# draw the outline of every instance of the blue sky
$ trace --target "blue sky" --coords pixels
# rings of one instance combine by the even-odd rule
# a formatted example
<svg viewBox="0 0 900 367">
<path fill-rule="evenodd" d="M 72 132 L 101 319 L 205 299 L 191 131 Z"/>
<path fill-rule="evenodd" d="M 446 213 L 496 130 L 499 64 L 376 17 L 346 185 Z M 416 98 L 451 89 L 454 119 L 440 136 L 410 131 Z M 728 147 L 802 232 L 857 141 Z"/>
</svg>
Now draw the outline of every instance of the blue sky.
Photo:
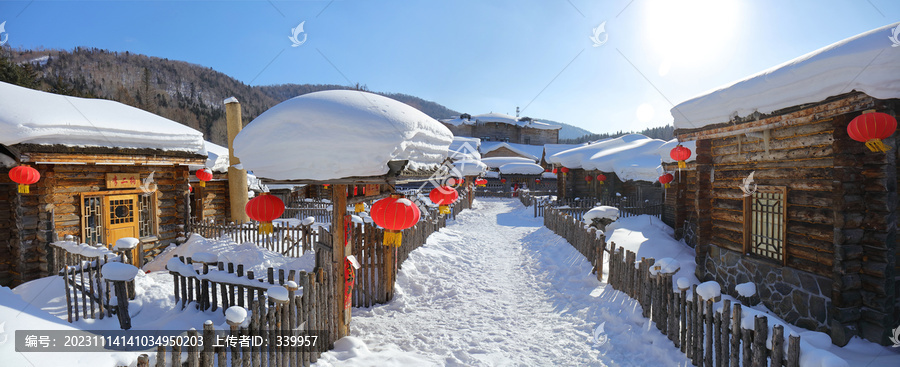
<svg viewBox="0 0 900 367">
<path fill-rule="evenodd" d="M 831 1 L 721 0 L 465 0 L 443 1 L 342 0 L 272 1 L 0 1 L 0 22 L 4 22 L 11 47 L 72 49 L 76 46 L 94 47 L 187 61 L 212 68 L 252 85 L 295 83 L 363 84 L 376 91 L 408 93 L 471 114 L 494 112 L 513 114 L 519 105 L 523 115 L 566 122 L 596 132 L 640 129 L 672 122 L 669 108 L 683 100 L 843 39 L 900 20 L 900 2 L 893 0 L 835 0 Z M 291 30 L 303 21 L 307 41 L 299 47 L 291 47 Z M 605 33 L 598 35 L 602 45 L 593 48 L 592 31 L 605 21 Z"/>
</svg>

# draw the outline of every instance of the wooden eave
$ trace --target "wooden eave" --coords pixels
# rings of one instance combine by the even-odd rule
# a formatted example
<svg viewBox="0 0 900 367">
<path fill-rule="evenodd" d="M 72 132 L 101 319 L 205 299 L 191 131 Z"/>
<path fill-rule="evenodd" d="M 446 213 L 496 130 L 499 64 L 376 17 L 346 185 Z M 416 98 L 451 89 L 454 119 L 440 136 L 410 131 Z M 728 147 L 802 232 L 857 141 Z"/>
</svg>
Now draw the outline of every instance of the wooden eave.
<svg viewBox="0 0 900 367">
<path fill-rule="evenodd" d="M 885 105 L 882 100 L 877 100 L 861 92 L 852 91 L 841 95 L 830 97 L 820 102 L 790 107 L 767 114 L 756 113 L 743 118 L 737 118 L 732 121 L 715 124 L 693 129 L 675 129 L 675 136 L 681 141 L 712 139 L 767 130 L 781 127 L 804 124 L 815 121 L 825 120 L 834 116 L 833 111 L 839 111 L 843 114 L 856 112 L 874 108 Z"/>
<path fill-rule="evenodd" d="M 168 151 L 156 149 L 113 148 L 107 147 L 74 147 L 58 145 L 17 144 L 6 148 L 16 154 L 20 162 L 25 163 L 71 164 L 139 165 L 204 165 L 207 160 L 206 156 L 190 152 L 176 151 Z"/>
</svg>

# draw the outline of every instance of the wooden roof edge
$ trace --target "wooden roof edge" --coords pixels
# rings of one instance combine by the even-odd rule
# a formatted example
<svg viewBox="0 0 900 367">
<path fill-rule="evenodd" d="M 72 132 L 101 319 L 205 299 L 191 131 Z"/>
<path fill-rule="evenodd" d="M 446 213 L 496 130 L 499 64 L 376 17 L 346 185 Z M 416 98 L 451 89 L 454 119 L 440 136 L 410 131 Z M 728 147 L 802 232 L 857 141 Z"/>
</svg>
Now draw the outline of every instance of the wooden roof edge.
<svg viewBox="0 0 900 367">
<path fill-rule="evenodd" d="M 130 156 L 135 156 L 159 158 L 180 158 L 188 160 L 197 159 L 205 162 L 207 156 L 193 152 L 181 151 L 175 151 L 146 148 L 128 148 L 94 147 L 68 146 L 56 144 L 54 145 L 30 144 L 17 144 L 6 146 L 6 149 L 16 152 L 20 157 L 38 154 L 60 154 L 94 156 L 116 157 L 120 159 Z"/>
<path fill-rule="evenodd" d="M 692 128 L 674 129 L 674 135 L 681 141 L 711 139 L 761 131 L 791 125 L 791 120 L 782 120 L 782 116 L 838 101 L 844 99 L 857 98 L 874 100 L 876 104 L 882 104 L 895 105 L 897 100 L 882 100 L 871 97 L 864 93 L 855 90 L 850 92 L 826 98 L 822 101 L 793 106 L 774 111 L 768 114 L 754 113 L 744 117 L 739 117 L 727 122 L 712 124 L 698 128 Z M 868 107 L 862 107 L 858 110 L 868 109 Z M 850 113 L 855 111 L 846 111 Z"/>
</svg>

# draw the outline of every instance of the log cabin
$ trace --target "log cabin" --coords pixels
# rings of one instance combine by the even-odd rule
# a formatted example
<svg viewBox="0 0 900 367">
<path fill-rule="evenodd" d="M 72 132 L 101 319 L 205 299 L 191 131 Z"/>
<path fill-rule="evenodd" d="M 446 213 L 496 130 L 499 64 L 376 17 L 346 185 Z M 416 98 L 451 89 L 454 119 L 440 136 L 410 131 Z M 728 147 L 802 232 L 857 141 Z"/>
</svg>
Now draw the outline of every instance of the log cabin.
<svg viewBox="0 0 900 367">
<path fill-rule="evenodd" d="M 882 142 L 892 148 L 886 152 L 872 151 L 848 135 L 848 126 L 853 119 L 871 110 L 897 117 L 900 106 L 900 74 L 896 70 L 900 55 L 887 38 L 897 23 L 849 38 L 675 106 L 672 111 L 679 141 L 696 141 L 696 162 L 686 188 L 697 202 L 692 206 L 681 201 L 679 210 L 690 211 L 697 221 L 696 272 L 698 279 L 719 281 L 725 292 L 735 297 L 736 284 L 754 282 L 763 305 L 784 320 L 807 329 L 827 332 L 835 345 L 845 346 L 854 335 L 889 346 L 892 329 L 900 326 L 900 310 L 897 233 L 898 197 L 897 144 L 896 133 Z"/>
<path fill-rule="evenodd" d="M 114 244 L 119 237 L 136 237 L 142 241 L 142 256 L 133 256 L 136 262 L 145 256 L 151 256 L 175 240 L 182 231 L 188 212 L 187 202 L 189 165 L 203 164 L 205 157 L 202 133 L 170 120 L 114 101 L 68 97 L 0 83 L 0 221 L 0 285 L 13 286 L 48 275 L 53 270 L 48 244 L 69 234 L 88 244 Z M 42 175 L 37 183 L 30 185 L 30 193 L 19 193 L 7 172 L 18 164 L 35 168 Z"/>
</svg>

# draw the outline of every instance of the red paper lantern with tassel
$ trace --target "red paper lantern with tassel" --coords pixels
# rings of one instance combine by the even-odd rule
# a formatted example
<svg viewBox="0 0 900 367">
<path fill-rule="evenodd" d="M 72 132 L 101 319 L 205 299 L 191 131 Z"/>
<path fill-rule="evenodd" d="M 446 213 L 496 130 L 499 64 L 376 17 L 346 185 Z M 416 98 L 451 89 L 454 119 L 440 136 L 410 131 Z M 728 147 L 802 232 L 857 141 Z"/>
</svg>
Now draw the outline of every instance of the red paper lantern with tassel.
<svg viewBox="0 0 900 367">
<path fill-rule="evenodd" d="M 503 182 L 504 184 L 508 181 L 504 178 L 500 180 L 502 184 Z"/>
<path fill-rule="evenodd" d="M 691 150 L 679 144 L 674 148 L 670 152 L 670 157 L 674 160 L 678 162 L 678 168 L 682 169 L 686 168 L 686 162 L 690 157 L 692 153 Z"/>
<path fill-rule="evenodd" d="M 561 167 L 560 170 L 563 174 L 565 174 L 569 172 L 569 169 L 566 167 Z"/>
<path fill-rule="evenodd" d="M 264 234 L 270 234 L 274 232 L 274 228 L 272 221 L 280 217 L 285 210 L 284 202 L 277 197 L 265 192 L 250 200 L 245 206 L 245 210 L 249 217 L 254 220 L 260 222 L 259 233 Z"/>
<path fill-rule="evenodd" d="M 202 188 L 206 186 L 206 182 L 211 180 L 213 176 L 211 170 L 207 169 L 209 168 L 203 168 L 205 169 L 197 170 L 195 174 L 195 175 L 198 179 L 200 181 L 199 184 Z"/>
<path fill-rule="evenodd" d="M 35 168 L 28 166 L 21 165 L 13 168 L 9 171 L 9 175 L 10 179 L 18 184 L 18 193 L 23 194 L 30 194 L 30 189 L 29 185 L 33 184 L 39 181 L 40 177 L 40 173 Z"/>
<path fill-rule="evenodd" d="M 383 242 L 385 246 L 391 246 L 400 247 L 402 239 L 402 230 L 409 228 L 416 224 L 419 220 L 420 216 L 420 212 L 417 206 L 408 199 L 399 194 L 392 194 L 390 197 L 379 200 L 372 205 L 371 212 L 371 216 L 374 222 L 385 229 Z"/>
<path fill-rule="evenodd" d="M 451 213 L 449 205 L 455 202 L 458 198 L 458 192 L 451 187 L 447 186 L 443 186 L 432 189 L 430 193 L 429 197 L 433 203 L 439 205 L 439 214 L 447 214 Z"/>
<path fill-rule="evenodd" d="M 883 144 L 882 139 L 889 137 L 894 133 L 897 127 L 897 120 L 892 116 L 885 113 L 871 111 L 867 111 L 852 120 L 847 127 L 847 132 L 852 139 L 864 143 L 873 152 L 886 152 L 891 148 Z"/>
<path fill-rule="evenodd" d="M 589 183 L 592 182 L 593 178 L 593 176 L 589 175 L 588 175 L 584 177 L 585 181 Z"/>
<path fill-rule="evenodd" d="M 659 181 L 665 188 L 669 188 L 669 184 L 674 180 L 674 176 L 670 173 L 665 173 L 659 177 Z"/>
<path fill-rule="evenodd" d="M 538 184 L 542 183 L 541 182 L 541 179 L 535 179 L 535 183 Z"/>
<path fill-rule="evenodd" d="M 607 177 L 603 174 L 601 173 L 596 176 L 596 178 L 599 184 L 603 184 L 606 181 Z"/>
</svg>

